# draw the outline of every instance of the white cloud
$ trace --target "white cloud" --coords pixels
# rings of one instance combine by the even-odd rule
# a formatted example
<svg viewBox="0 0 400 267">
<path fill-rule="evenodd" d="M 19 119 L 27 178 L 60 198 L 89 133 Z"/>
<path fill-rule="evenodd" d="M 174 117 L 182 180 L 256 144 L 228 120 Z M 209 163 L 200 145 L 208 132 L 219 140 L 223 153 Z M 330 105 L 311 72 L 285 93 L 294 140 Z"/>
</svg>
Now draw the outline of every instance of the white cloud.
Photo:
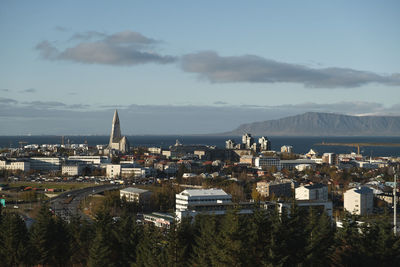
<svg viewBox="0 0 400 267">
<path fill-rule="evenodd" d="M 200 77 L 208 80 L 214 83 L 230 83 L 239 82 L 262 83 L 297 83 L 302 84 L 306 87 L 321 88 L 348 88 L 357 87 L 371 83 L 375 83 L 389 85 L 400 85 L 400 74 L 394 74 L 385 76 L 370 72 L 344 68 L 312 68 L 302 65 L 280 62 L 252 55 L 235 56 L 223 57 L 212 51 L 204 51 L 183 56 L 181 62 L 182 69 L 187 72 L 198 73 Z"/>
<path fill-rule="evenodd" d="M 139 33 L 130 31 L 125 31 L 109 35 L 99 32 L 91 31 L 83 33 L 76 33 L 69 39 L 80 41 L 73 46 L 62 49 L 57 48 L 56 46 L 47 41 L 43 41 L 36 45 L 36 49 L 44 59 L 51 60 L 64 60 L 88 64 L 123 65 L 135 65 L 149 63 L 167 64 L 176 61 L 175 57 L 167 55 L 162 55 L 154 51 L 154 45 L 159 42 L 147 37 Z"/>
</svg>

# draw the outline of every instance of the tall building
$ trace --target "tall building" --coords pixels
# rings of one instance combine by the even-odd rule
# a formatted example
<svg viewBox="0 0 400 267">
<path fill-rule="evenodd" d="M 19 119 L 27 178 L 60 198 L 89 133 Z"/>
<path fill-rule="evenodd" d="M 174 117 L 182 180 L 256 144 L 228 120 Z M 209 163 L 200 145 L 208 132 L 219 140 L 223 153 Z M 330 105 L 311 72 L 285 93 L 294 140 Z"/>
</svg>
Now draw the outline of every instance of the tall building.
<svg viewBox="0 0 400 267">
<path fill-rule="evenodd" d="M 245 146 L 246 149 L 250 149 L 252 144 L 254 143 L 254 139 L 251 134 L 247 133 L 245 133 L 242 137 L 242 142 Z"/>
<path fill-rule="evenodd" d="M 349 190 L 347 190 L 344 194 L 344 209 L 354 214 L 361 215 L 372 213 L 373 209 L 373 190 L 367 187 L 359 187 L 357 188 L 353 188 Z"/>
<path fill-rule="evenodd" d="M 263 151 L 267 151 L 271 150 L 271 143 L 268 138 L 267 138 L 263 136 L 259 138 L 258 141 L 260 145 L 260 150 Z"/>
<path fill-rule="evenodd" d="M 129 151 L 129 143 L 126 137 L 121 135 L 120 123 L 118 113 L 116 109 L 115 111 L 112 123 L 112 127 L 111 131 L 109 144 L 108 149 L 113 150 L 119 151 L 123 153 L 125 153 Z"/>
</svg>

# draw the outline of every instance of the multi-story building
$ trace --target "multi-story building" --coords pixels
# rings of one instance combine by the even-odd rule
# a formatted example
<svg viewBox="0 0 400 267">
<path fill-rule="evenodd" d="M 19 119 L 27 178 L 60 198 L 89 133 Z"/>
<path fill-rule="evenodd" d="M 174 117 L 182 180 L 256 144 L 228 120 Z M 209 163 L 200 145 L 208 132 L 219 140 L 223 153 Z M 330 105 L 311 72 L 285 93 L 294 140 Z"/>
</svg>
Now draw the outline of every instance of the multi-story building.
<svg viewBox="0 0 400 267">
<path fill-rule="evenodd" d="M 254 162 L 255 166 L 260 168 L 267 169 L 265 168 L 276 167 L 279 171 L 280 167 L 280 159 L 275 157 L 257 157 Z"/>
<path fill-rule="evenodd" d="M 334 165 L 338 164 L 338 158 L 336 154 L 334 153 L 324 153 L 322 157 L 322 162 L 327 164 Z"/>
<path fill-rule="evenodd" d="M 281 147 L 281 152 L 284 153 L 292 153 L 293 151 L 293 146 L 285 145 Z"/>
<path fill-rule="evenodd" d="M 162 152 L 162 148 L 158 147 L 149 147 L 148 150 L 149 153 L 154 154 L 161 154 Z"/>
<path fill-rule="evenodd" d="M 108 164 L 106 167 L 106 176 L 110 178 L 114 178 L 122 176 L 121 175 L 121 165 L 119 164 Z"/>
<path fill-rule="evenodd" d="M 121 189 L 120 192 L 120 197 L 121 199 L 125 197 L 126 201 L 129 202 L 137 202 L 138 204 L 145 205 L 149 204 L 151 193 L 150 191 L 133 187 L 127 187 L 129 188 Z"/>
<path fill-rule="evenodd" d="M 293 160 L 280 160 L 280 169 L 284 169 L 291 170 L 295 169 L 297 166 L 302 165 L 307 165 L 311 168 L 314 168 L 316 164 L 315 161 L 307 159 L 297 159 Z"/>
<path fill-rule="evenodd" d="M 84 165 L 76 164 L 74 165 L 62 165 L 62 168 L 61 173 L 64 175 L 73 176 L 77 176 L 82 174 L 83 166 Z"/>
<path fill-rule="evenodd" d="M 225 214 L 227 209 L 232 205 L 232 197 L 221 189 L 187 189 L 176 195 L 176 216 L 179 220 L 185 217 L 189 216 L 193 217 L 200 213 L 207 214 Z"/>
<path fill-rule="evenodd" d="M 55 157 L 33 157 L 31 158 L 30 159 L 30 168 L 34 170 L 45 171 L 57 171 L 61 170 L 61 166 L 62 162 L 61 158 Z"/>
<path fill-rule="evenodd" d="M 68 161 L 80 162 L 86 164 L 100 165 L 103 164 L 111 163 L 111 159 L 107 156 L 69 156 L 68 159 Z"/>
<path fill-rule="evenodd" d="M 246 133 L 242 136 L 242 142 L 245 146 L 246 149 L 250 149 L 253 143 L 254 143 L 254 138 L 250 135 L 252 134 Z"/>
<path fill-rule="evenodd" d="M 308 200 L 327 201 L 328 199 L 328 188 L 326 185 L 320 184 L 311 184 L 313 185 L 309 185 L 301 186 L 295 189 L 295 198 L 298 200 Z"/>
<path fill-rule="evenodd" d="M 25 160 L 0 160 L 0 169 L 4 169 L 10 171 L 19 171 L 28 172 L 30 169 L 30 162 Z"/>
<path fill-rule="evenodd" d="M 347 190 L 344 194 L 344 209 L 348 211 L 353 214 L 361 215 L 365 215 L 373 212 L 373 190 L 367 187 L 357 187 L 359 188 L 354 188 Z"/>
<path fill-rule="evenodd" d="M 108 164 L 106 168 L 106 173 L 107 177 L 112 178 L 122 177 L 126 178 L 130 177 L 139 178 L 144 178 L 150 176 L 154 170 L 154 169 L 146 167 L 141 167 L 140 165 L 130 164 Z"/>
<path fill-rule="evenodd" d="M 236 143 L 232 140 L 230 139 L 225 142 L 226 144 L 226 149 L 234 149 L 236 145 Z"/>
<path fill-rule="evenodd" d="M 256 189 L 259 194 L 264 197 L 274 196 L 279 197 L 285 197 L 289 198 L 292 196 L 291 183 L 289 182 L 285 182 L 283 183 L 279 182 L 275 182 L 259 181 L 261 182 L 257 182 L 257 186 Z"/>
<path fill-rule="evenodd" d="M 260 150 L 263 151 L 267 151 L 271 150 L 271 143 L 268 138 L 267 138 L 263 136 L 258 139 L 258 143 L 260 144 Z"/>
</svg>

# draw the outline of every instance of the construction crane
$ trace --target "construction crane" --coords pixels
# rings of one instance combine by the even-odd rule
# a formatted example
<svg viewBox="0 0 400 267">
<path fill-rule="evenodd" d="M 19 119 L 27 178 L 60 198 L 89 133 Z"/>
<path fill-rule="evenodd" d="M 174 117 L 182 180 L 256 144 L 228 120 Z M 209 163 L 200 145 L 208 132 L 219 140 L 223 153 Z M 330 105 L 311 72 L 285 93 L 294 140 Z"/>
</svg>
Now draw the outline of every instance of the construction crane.
<svg viewBox="0 0 400 267">
<path fill-rule="evenodd" d="M 374 147 L 378 146 L 383 147 L 400 147 L 400 143 L 333 143 L 327 142 L 329 143 L 323 142 L 322 143 L 318 143 L 314 145 L 321 146 L 337 146 L 356 147 L 357 149 L 357 154 L 360 154 L 360 147 Z"/>
</svg>

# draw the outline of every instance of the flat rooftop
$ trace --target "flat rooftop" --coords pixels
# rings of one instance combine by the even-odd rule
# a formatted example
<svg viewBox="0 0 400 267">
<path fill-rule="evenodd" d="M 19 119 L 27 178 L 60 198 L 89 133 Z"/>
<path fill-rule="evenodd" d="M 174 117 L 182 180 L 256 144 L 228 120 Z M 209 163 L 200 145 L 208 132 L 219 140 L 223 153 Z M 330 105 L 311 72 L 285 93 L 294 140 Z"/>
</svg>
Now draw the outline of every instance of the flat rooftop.
<svg viewBox="0 0 400 267">
<path fill-rule="evenodd" d="M 220 189 L 216 189 L 212 188 L 214 189 L 186 189 L 179 194 L 193 197 L 198 196 L 228 196 L 228 195 L 224 190 Z"/>
<path fill-rule="evenodd" d="M 129 187 L 127 188 L 121 189 L 120 192 L 125 193 L 135 193 L 142 194 L 140 193 L 150 192 L 147 190 L 141 189 L 133 187 Z"/>
</svg>

